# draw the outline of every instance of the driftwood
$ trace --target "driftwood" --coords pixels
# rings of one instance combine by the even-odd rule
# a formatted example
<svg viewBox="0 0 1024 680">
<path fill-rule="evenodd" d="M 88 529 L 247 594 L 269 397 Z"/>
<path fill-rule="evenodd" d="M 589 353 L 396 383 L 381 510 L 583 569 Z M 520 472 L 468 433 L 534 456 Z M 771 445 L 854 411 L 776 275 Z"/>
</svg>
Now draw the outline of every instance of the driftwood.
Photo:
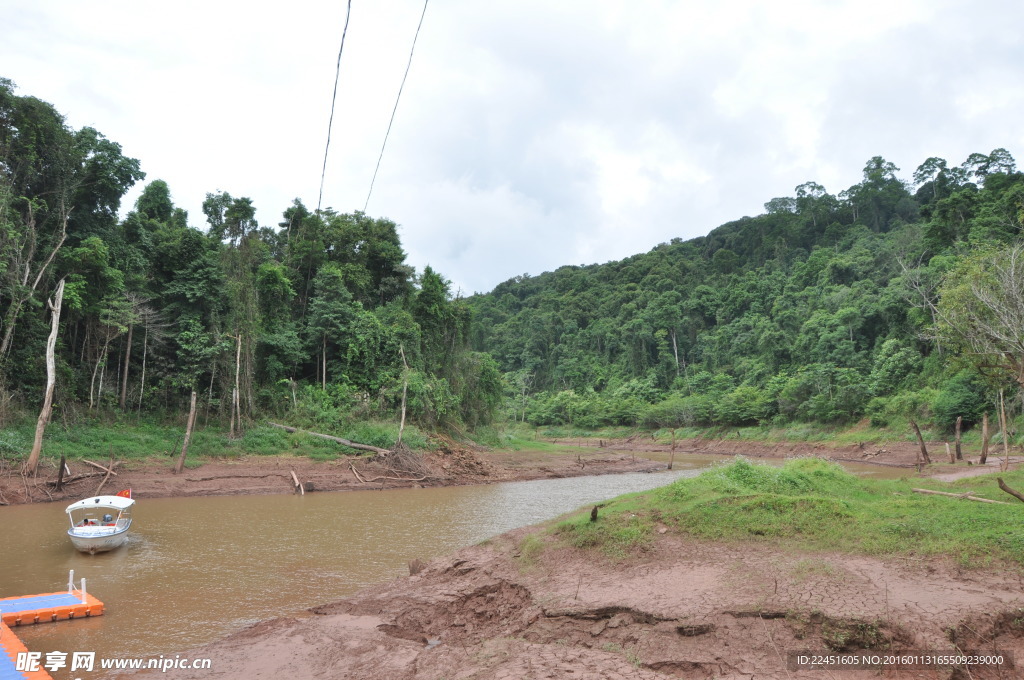
<svg viewBox="0 0 1024 680">
<path fill-rule="evenodd" d="M 1015 497 L 1020 501 L 1024 502 L 1024 495 L 1005 484 L 1005 483 L 1001 477 L 997 477 L 998 487 L 1005 492 Z"/>
<path fill-rule="evenodd" d="M 301 433 L 329 440 L 354 449 L 371 451 L 380 454 L 389 454 L 389 450 L 369 445 L 354 442 L 341 438 L 319 433 L 308 431 L 271 422 L 267 422 L 271 426 L 282 429 L 290 433 Z"/>
<path fill-rule="evenodd" d="M 1003 502 L 979 497 L 968 494 L 958 494 L 931 490 L 916 488 L 912 488 L 911 490 L 917 493 L 933 495 L 939 495 L 993 504 L 1010 504 Z"/>
<path fill-rule="evenodd" d="M 107 472 L 103 479 L 99 485 L 94 495 L 98 496 L 103 487 L 106 483 L 113 472 L 113 468 L 115 467 L 116 463 L 112 455 L 110 462 L 108 465 Z"/>
<path fill-rule="evenodd" d="M 105 473 L 96 472 L 94 473 L 85 473 L 63 478 L 63 486 L 67 486 L 82 480 L 92 478 L 99 477 Z M 44 483 L 51 486 L 56 486 L 56 481 L 49 480 Z"/>
<path fill-rule="evenodd" d="M 390 476 L 379 476 L 367 479 L 362 477 L 356 469 L 351 463 L 350 468 L 360 483 L 370 483 L 383 480 L 399 481 L 404 482 L 418 482 L 425 481 L 428 477 L 425 475 L 418 478 L 405 478 Z"/>
</svg>

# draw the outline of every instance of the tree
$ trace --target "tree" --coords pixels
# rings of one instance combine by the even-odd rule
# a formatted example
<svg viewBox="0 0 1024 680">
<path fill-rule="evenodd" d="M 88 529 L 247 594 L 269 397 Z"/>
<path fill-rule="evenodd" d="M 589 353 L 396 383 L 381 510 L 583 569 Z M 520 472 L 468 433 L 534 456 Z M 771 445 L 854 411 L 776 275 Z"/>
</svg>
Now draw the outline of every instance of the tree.
<svg viewBox="0 0 1024 680">
<path fill-rule="evenodd" d="M 64 282 L 62 279 L 57 286 L 53 300 L 47 303 L 51 312 L 51 330 L 46 347 L 47 384 L 44 393 L 44 402 L 37 423 L 33 447 L 24 468 L 26 473 L 34 476 L 37 470 L 38 463 L 42 448 L 42 439 L 45 428 L 52 414 L 52 401 L 55 384 L 55 349 L 60 319 L 64 288 Z"/>
<path fill-rule="evenodd" d="M 1024 388 L 1024 242 L 1002 250 L 982 252 L 966 259 L 948 274 L 940 291 L 940 297 L 936 310 L 938 336 L 951 346 L 961 349 L 976 367 L 984 372 L 1007 375 Z"/>
</svg>

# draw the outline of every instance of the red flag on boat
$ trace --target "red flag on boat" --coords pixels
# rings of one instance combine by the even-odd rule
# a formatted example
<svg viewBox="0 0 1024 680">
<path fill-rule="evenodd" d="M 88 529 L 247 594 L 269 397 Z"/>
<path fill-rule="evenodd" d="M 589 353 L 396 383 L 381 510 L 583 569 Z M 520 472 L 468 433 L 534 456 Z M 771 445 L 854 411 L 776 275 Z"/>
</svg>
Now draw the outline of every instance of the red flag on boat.
<svg viewBox="0 0 1024 680">
<path fill-rule="evenodd" d="M 123 497 L 130 499 L 132 498 L 132 495 L 130 487 L 129 489 L 125 489 L 117 493 L 116 496 Z"/>
</svg>

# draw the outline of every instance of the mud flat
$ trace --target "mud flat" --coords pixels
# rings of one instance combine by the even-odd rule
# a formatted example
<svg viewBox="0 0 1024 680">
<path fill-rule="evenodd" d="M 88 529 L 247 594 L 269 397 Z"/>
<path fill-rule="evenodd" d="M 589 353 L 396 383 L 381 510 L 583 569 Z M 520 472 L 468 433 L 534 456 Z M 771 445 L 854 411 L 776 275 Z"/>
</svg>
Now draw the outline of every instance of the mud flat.
<svg viewBox="0 0 1024 680">
<path fill-rule="evenodd" d="M 882 559 L 841 554 L 793 552 L 762 543 L 727 544 L 691 539 L 666 529 L 646 551 L 627 560 L 595 559 L 594 552 L 552 544 L 538 551 L 536 545 L 553 540 L 536 528 L 525 528 L 433 562 L 417 574 L 370 588 L 342 601 L 312 609 L 306 615 L 271 619 L 187 655 L 213 659 L 213 670 L 175 672 L 175 678 L 275 678 L 284 676 L 357 679 L 586 678 L 769 680 L 788 678 L 1019 678 L 1021 668 L 971 667 L 970 675 L 953 669 L 813 670 L 787 668 L 787 655 L 794 650 L 895 652 L 902 650 L 981 650 L 1009 652 L 1024 663 L 1024 598 L 1020 573 L 964 571 L 948 560 Z"/>
</svg>

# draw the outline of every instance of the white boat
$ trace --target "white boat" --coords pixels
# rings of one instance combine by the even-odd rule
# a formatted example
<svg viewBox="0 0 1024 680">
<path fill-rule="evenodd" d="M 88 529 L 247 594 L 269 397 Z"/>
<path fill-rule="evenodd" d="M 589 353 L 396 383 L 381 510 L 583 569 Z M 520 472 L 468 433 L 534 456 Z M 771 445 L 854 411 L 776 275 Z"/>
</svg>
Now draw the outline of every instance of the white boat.
<svg viewBox="0 0 1024 680">
<path fill-rule="evenodd" d="M 76 550 L 93 554 L 107 551 L 117 548 L 125 542 L 132 521 L 131 510 L 135 502 L 131 497 L 131 490 L 126 490 L 117 495 L 106 495 L 87 498 L 74 503 L 66 508 L 71 524 L 68 534 Z"/>
</svg>

